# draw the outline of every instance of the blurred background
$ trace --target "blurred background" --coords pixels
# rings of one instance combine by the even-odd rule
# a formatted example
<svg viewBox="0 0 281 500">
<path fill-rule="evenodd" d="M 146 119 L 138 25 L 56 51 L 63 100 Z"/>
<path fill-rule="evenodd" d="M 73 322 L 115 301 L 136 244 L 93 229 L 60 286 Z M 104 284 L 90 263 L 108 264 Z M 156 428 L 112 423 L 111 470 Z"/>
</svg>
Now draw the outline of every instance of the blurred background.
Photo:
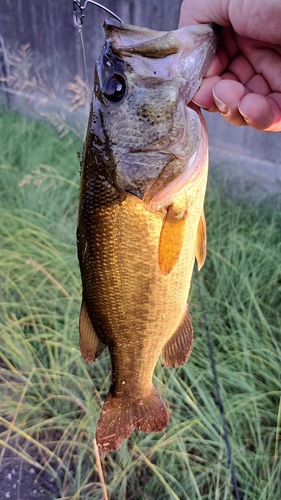
<svg viewBox="0 0 281 500">
<path fill-rule="evenodd" d="M 205 113 L 210 141 L 210 172 L 205 202 L 208 237 L 207 259 L 198 276 L 195 272 L 188 301 L 194 329 L 193 351 L 187 364 L 176 370 L 162 368 L 160 360 L 155 371 L 154 382 L 171 412 L 170 424 L 164 433 L 146 434 L 136 431 L 113 453 L 99 454 L 94 446 L 95 427 L 111 380 L 109 355 L 106 351 L 93 363 L 87 366 L 80 354 L 78 324 L 81 302 L 81 281 L 76 251 L 76 231 L 80 176 L 79 165 L 88 118 L 90 95 L 88 91 L 81 37 L 73 23 L 72 0 L 0 0 L 0 391 L 0 500 L 102 500 L 279 500 L 281 496 L 281 374 L 280 370 L 281 344 L 281 136 L 228 125 L 219 115 Z M 105 0 L 106 6 L 128 23 L 164 30 L 177 29 L 181 0 Z M 82 28 L 89 84 L 92 88 L 95 62 L 104 42 L 103 24 L 106 14 L 89 3 Z M 226 425 L 223 426 L 210 352 L 211 337 Z M 231 468 L 225 442 L 227 431 L 231 448 Z"/>
<path fill-rule="evenodd" d="M 33 93 L 33 107 L 42 112 L 61 111 L 58 102 L 52 101 L 49 94 L 35 97 L 35 89 L 28 88 L 27 79 L 32 80 L 34 86 L 45 87 L 63 100 L 76 97 L 76 116 L 71 118 L 67 113 L 67 120 L 73 124 L 79 115 L 81 132 L 87 121 L 87 109 L 83 116 L 81 104 L 85 98 L 85 87 L 86 77 L 81 37 L 73 21 L 72 0 L 47 0 L 39 3 L 32 0 L 1 0 L 0 33 L 8 54 L 8 59 L 2 58 L 2 76 L 10 72 L 12 77 L 9 84 L 2 82 L 2 87 L 10 86 L 10 93 L 1 94 L 1 99 L 13 106 L 19 106 L 21 92 Z M 281 146 L 280 133 L 275 134 L 261 133 L 245 127 L 232 127 L 215 114 L 206 113 L 210 142 L 211 167 L 218 178 L 223 181 L 227 178 L 234 187 L 235 193 L 250 197 L 254 190 L 254 197 L 262 198 L 268 191 L 279 192 L 281 187 Z M 134 0 L 106 0 L 106 6 L 122 18 L 124 22 L 161 30 L 177 29 L 181 0 L 143 1 Z M 106 14 L 98 8 L 88 3 L 83 24 L 83 32 L 89 85 L 92 89 L 95 62 L 100 52 L 104 38 L 102 25 Z M 74 84 L 71 92 L 68 86 Z M 15 82 L 17 77 L 23 81 Z"/>
</svg>

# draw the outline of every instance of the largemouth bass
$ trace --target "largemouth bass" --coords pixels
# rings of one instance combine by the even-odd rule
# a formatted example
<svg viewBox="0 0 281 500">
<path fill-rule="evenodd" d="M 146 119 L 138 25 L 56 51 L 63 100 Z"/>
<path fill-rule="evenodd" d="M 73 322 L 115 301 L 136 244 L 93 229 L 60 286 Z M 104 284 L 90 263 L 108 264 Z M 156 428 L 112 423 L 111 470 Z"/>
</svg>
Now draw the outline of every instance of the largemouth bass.
<svg viewBox="0 0 281 500">
<path fill-rule="evenodd" d="M 168 367 L 177 367 L 185 363 L 192 349 L 193 330 L 187 302 L 195 256 L 200 269 L 204 262 L 206 251 L 206 229 L 203 208 L 208 166 L 207 136 L 204 122 L 199 110 L 187 106 L 197 89 L 215 53 L 217 42 L 216 29 L 210 25 L 191 26 L 170 32 L 160 32 L 128 25 L 111 20 L 105 22 L 106 41 L 96 66 L 94 94 L 83 153 L 77 238 L 83 289 L 83 297 L 80 318 L 80 348 L 84 359 L 90 364 L 108 345 L 112 367 L 112 384 L 97 425 L 96 439 L 101 451 L 115 450 L 135 427 L 145 432 L 162 431 L 169 423 L 169 413 L 162 398 L 151 381 L 160 353 L 163 364 Z"/>
</svg>

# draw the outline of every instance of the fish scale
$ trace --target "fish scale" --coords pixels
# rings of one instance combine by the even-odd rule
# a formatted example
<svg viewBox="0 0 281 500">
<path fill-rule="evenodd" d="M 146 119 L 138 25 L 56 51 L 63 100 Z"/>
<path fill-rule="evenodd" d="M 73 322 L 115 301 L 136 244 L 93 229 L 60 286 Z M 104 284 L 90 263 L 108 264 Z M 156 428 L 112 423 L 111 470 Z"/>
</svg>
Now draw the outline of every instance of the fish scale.
<svg viewBox="0 0 281 500">
<path fill-rule="evenodd" d="M 96 436 L 98 445 L 103 452 L 117 449 L 125 438 L 129 436 L 135 427 L 144 432 L 162 431 L 169 423 L 169 412 L 161 396 L 153 384 L 153 374 L 158 358 L 168 367 L 178 367 L 187 361 L 192 348 L 193 330 L 187 302 L 195 256 L 200 268 L 205 260 L 206 234 L 203 207 L 207 176 L 208 156 L 205 124 L 199 110 L 187 108 L 183 113 L 182 87 L 188 84 L 188 74 L 179 76 L 178 65 L 203 43 L 206 48 L 200 54 L 198 74 L 201 79 L 206 67 L 206 58 L 211 61 L 216 43 L 216 34 L 211 26 L 189 27 L 168 34 L 106 21 L 106 43 L 96 67 L 95 92 L 83 154 L 77 238 L 83 293 L 79 327 L 81 352 L 87 362 L 93 362 L 107 345 L 110 353 L 112 372 L 112 383 L 98 422 Z M 141 113 L 135 112 L 140 103 L 138 88 L 143 100 Z M 135 50 L 131 40 L 135 32 L 138 43 Z M 137 147 L 142 159 L 139 164 L 134 152 Z M 162 123 L 157 132 L 153 115 Z M 123 45 L 130 42 L 129 55 Z M 194 91 L 200 83 L 199 76 Z M 192 83 L 197 79 L 191 74 Z M 151 74 L 155 74 L 152 85 Z M 154 58 L 153 46 L 157 52 Z"/>
</svg>

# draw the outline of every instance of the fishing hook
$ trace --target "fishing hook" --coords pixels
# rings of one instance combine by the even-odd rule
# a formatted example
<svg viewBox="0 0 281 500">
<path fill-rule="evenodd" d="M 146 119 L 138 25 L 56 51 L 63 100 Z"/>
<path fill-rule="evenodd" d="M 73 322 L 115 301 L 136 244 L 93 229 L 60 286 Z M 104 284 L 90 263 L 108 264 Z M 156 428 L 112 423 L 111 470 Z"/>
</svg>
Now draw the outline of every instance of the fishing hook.
<svg viewBox="0 0 281 500">
<path fill-rule="evenodd" d="M 82 13 L 86 8 L 88 3 L 91 3 L 99 7 L 114 17 L 122 24 L 124 24 L 120 17 L 119 17 L 114 13 L 106 7 L 92 0 L 86 0 L 83 7 L 80 0 L 73 0 L 73 10 L 74 24 L 78 26 L 81 30 L 84 16 L 86 15 Z"/>
</svg>

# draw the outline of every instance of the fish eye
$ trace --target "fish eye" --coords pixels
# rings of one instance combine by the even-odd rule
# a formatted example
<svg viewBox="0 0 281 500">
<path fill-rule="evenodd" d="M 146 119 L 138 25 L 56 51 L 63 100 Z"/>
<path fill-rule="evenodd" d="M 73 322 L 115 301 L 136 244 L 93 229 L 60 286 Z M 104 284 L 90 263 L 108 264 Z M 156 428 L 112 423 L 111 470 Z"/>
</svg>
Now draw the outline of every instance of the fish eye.
<svg viewBox="0 0 281 500">
<path fill-rule="evenodd" d="M 125 94 L 126 88 L 126 84 L 125 80 L 122 76 L 118 75 L 115 75 L 111 76 L 104 82 L 103 87 L 103 94 L 107 100 L 108 100 L 112 102 L 117 102 L 121 101 Z"/>
</svg>

